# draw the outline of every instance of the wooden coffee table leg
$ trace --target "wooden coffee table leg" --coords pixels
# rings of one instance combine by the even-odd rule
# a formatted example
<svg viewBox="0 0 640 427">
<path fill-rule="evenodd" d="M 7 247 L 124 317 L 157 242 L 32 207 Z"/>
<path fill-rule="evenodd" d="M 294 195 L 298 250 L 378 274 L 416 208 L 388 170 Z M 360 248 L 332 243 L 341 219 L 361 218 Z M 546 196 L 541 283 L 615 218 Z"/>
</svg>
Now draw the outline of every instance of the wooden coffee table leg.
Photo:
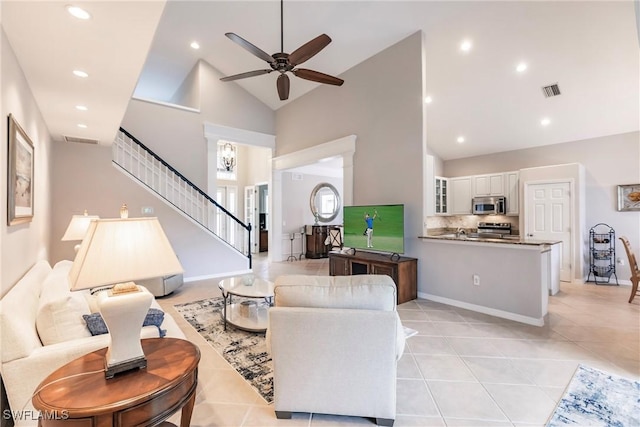
<svg viewBox="0 0 640 427">
<path fill-rule="evenodd" d="M 180 424 L 180 427 L 189 427 L 190 425 L 193 410 L 195 402 L 196 393 L 194 392 L 189 399 L 182 408 Z"/>
</svg>

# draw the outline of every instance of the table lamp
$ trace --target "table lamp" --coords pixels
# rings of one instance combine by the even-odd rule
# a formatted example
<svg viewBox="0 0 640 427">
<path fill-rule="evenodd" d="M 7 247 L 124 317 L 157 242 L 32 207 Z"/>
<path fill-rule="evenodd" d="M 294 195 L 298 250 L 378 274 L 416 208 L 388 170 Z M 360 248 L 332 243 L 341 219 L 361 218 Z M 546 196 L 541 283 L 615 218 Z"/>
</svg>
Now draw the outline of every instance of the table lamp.
<svg viewBox="0 0 640 427">
<path fill-rule="evenodd" d="M 107 285 L 115 285 L 110 290 L 98 293 L 98 304 L 100 312 L 110 334 L 110 340 L 105 359 L 105 378 L 112 378 L 118 373 L 147 367 L 140 340 L 140 335 L 143 323 L 153 298 L 152 293 L 130 281 L 182 273 L 183 269 L 174 252 L 157 218 L 153 217 L 139 218 L 99 219 L 91 222 L 69 273 L 70 287 L 72 291 Z"/>
<path fill-rule="evenodd" d="M 95 215 L 89 215 L 86 209 L 83 215 L 73 215 L 65 232 L 61 240 L 64 241 L 82 241 L 84 238 L 89 227 L 89 224 L 94 220 L 99 219 L 99 216 Z M 81 244 L 77 244 L 74 248 L 76 253 L 77 253 Z"/>
</svg>

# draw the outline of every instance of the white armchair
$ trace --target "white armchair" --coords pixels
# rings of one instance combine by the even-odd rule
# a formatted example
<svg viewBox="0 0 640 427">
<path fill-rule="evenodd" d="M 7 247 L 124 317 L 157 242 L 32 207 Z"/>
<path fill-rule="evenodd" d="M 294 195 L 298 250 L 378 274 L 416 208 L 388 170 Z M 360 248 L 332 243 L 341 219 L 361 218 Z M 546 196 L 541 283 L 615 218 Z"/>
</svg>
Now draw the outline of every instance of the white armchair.
<svg viewBox="0 0 640 427">
<path fill-rule="evenodd" d="M 278 418 L 290 418 L 292 412 L 321 413 L 375 418 L 378 425 L 393 426 L 396 412 L 396 364 L 404 349 L 405 340 L 402 325 L 396 311 L 396 287 L 391 277 L 378 275 L 344 276 L 315 276 L 291 275 L 278 277 L 274 287 L 274 306 L 270 309 L 267 339 L 274 365 L 274 409 Z"/>
</svg>

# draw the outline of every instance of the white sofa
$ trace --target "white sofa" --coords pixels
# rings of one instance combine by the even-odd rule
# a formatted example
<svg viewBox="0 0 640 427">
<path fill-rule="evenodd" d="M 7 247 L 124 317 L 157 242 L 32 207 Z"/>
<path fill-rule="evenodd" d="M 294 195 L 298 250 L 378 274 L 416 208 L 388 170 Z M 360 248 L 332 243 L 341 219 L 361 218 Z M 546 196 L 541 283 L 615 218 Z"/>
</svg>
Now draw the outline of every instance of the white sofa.
<svg viewBox="0 0 640 427">
<path fill-rule="evenodd" d="M 274 372 L 274 407 L 277 418 L 290 418 L 292 412 L 320 413 L 375 418 L 378 425 L 393 426 L 396 412 L 396 380 L 397 362 L 402 355 L 405 343 L 403 327 L 396 310 L 396 286 L 390 277 L 381 275 L 331 276 L 288 275 L 277 278 L 274 287 L 274 306 L 269 311 L 269 326 L 267 332 L 267 344 L 273 360 Z"/>
<path fill-rule="evenodd" d="M 92 313 L 92 297 L 89 291 L 70 292 L 68 285 L 68 272 L 72 265 L 72 261 L 61 261 L 52 268 L 47 261 L 39 261 L 25 275 L 0 301 L 0 325 L 1 361 L 0 370 L 11 409 L 15 419 L 16 426 L 37 426 L 37 415 L 31 403 L 31 397 L 42 380 L 57 368 L 80 356 L 107 346 L 109 342 L 109 334 L 92 336 L 87 327 L 82 315 Z M 172 317 L 165 313 L 161 328 L 166 331 L 166 336 L 184 338 L 184 335 Z M 142 327 L 141 338 L 159 337 L 158 327 L 153 326 Z M 155 299 L 151 306 L 160 309 Z"/>
</svg>

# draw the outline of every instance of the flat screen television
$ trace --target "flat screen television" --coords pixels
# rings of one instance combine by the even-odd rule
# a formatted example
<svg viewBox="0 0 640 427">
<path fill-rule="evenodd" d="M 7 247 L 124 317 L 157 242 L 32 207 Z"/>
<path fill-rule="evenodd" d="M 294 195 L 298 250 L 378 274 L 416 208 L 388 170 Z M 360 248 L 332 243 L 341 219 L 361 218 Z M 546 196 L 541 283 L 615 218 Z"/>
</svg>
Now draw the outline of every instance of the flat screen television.
<svg viewBox="0 0 640 427">
<path fill-rule="evenodd" d="M 394 205 L 376 205 L 344 206 L 343 211 L 343 241 L 344 247 L 379 252 L 386 252 L 398 254 L 404 253 L 404 205 L 399 203 Z"/>
</svg>

